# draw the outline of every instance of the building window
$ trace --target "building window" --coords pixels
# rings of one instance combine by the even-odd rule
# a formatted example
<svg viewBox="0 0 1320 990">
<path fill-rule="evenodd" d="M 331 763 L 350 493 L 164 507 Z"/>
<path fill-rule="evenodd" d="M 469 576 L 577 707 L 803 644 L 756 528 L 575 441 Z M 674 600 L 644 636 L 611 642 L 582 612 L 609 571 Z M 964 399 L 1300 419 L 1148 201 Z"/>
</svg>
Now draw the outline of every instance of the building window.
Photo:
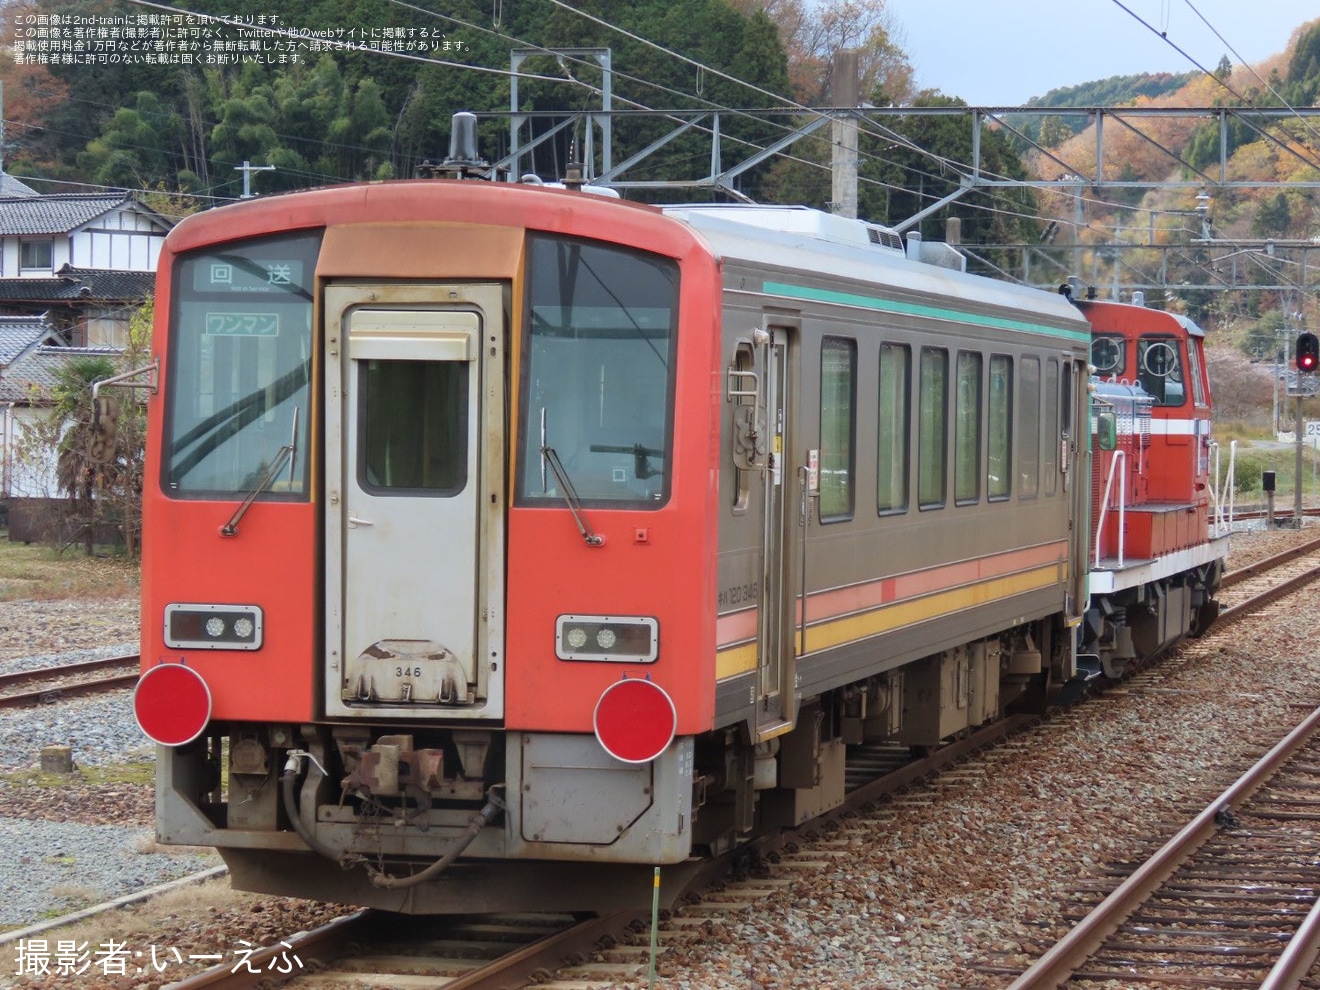
<svg viewBox="0 0 1320 990">
<path fill-rule="evenodd" d="M 877 507 L 880 514 L 904 512 L 908 504 L 910 377 L 910 350 L 906 345 L 882 344 L 880 348 L 877 471 Z"/>
<path fill-rule="evenodd" d="M 955 406 L 955 501 L 959 504 L 968 504 L 979 500 L 980 462 L 980 437 L 982 357 L 979 353 L 960 351 L 957 356 Z"/>
<path fill-rule="evenodd" d="M 49 239 L 40 240 L 21 240 L 19 250 L 19 262 L 20 272 L 38 270 L 49 272 L 53 270 L 53 241 Z"/>
<path fill-rule="evenodd" d="M 856 342 L 850 339 L 827 337 L 822 340 L 821 361 L 820 456 L 819 460 L 820 516 L 822 523 L 852 519 L 854 506 L 853 460 L 853 439 L 855 416 L 856 374 Z"/>
<path fill-rule="evenodd" d="M 918 498 L 921 509 L 942 507 L 946 499 L 947 399 L 948 352 L 944 349 L 923 348 L 920 357 L 918 444 Z"/>
</svg>

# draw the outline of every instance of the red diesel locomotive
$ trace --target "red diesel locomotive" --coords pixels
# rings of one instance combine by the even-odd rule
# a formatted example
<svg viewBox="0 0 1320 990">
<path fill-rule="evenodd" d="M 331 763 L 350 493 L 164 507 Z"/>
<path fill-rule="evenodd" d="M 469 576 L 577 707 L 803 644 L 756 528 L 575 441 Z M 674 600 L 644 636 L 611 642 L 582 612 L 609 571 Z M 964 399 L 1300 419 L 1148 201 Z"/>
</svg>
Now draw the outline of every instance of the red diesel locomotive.
<svg viewBox="0 0 1320 990">
<path fill-rule="evenodd" d="M 1208 399 L 1197 337 L 1181 322 L 1143 330 L 1150 319 L 965 274 L 954 251 L 802 208 L 649 208 L 583 192 L 474 181 L 410 181 L 340 187 L 250 201 L 188 218 L 171 233 L 160 261 L 144 521 L 142 677 L 134 699 L 139 721 L 158 747 L 158 835 L 167 842 L 218 846 L 241 888 L 420 912 L 604 908 L 649 898 L 651 867 L 664 864 L 667 891 L 691 861 L 840 803 L 847 745 L 882 739 L 924 748 L 1015 708 L 1039 708 L 1092 661 L 1121 666 L 1149 641 L 1167 645 L 1210 617 L 1222 543 L 1206 540 L 1201 490 Z M 1118 560 L 1102 527 L 1099 571 L 1092 572 L 1091 515 L 1111 521 L 1114 498 L 1092 504 L 1089 315 L 1134 369 L 1174 351 L 1182 371 L 1161 376 L 1153 421 L 1197 423 L 1187 434 L 1130 428 L 1107 407 L 1095 417 L 1102 434 L 1145 446 L 1126 455 L 1124 526 L 1148 512 L 1161 542 L 1129 535 Z M 1150 435 L 1187 448 L 1182 491 L 1152 475 Z M 1107 598 L 1087 590 L 1104 573 Z"/>
</svg>

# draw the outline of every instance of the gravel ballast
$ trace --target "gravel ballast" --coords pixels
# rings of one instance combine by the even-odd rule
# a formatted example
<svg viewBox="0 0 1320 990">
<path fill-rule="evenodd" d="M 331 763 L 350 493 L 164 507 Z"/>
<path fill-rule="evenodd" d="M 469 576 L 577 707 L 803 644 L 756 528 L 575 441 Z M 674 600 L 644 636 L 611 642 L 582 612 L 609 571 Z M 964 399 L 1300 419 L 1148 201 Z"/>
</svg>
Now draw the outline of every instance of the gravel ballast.
<svg viewBox="0 0 1320 990">
<path fill-rule="evenodd" d="M 839 838 L 847 845 L 836 866 L 808 871 L 783 890 L 734 916 L 713 920 L 700 939 L 671 943 L 661 958 L 661 985 L 672 990 L 736 990 L 800 987 L 980 990 L 1008 984 L 976 968 L 989 958 L 1024 967 L 1061 933 L 1060 908 L 1078 877 L 1098 876 L 1108 864 L 1134 855 L 1143 840 L 1186 807 L 1215 794 L 1231 780 L 1252 747 L 1320 701 L 1320 628 L 1244 618 L 1208 657 L 1178 670 L 1169 693 L 1121 692 L 1082 707 L 1065 722 L 1046 722 L 1024 741 L 986 756 L 994 772 L 968 784 L 952 773 L 851 823 Z M 27 796 L 40 788 L 7 784 L 0 789 L 5 815 L 27 819 L 16 839 L 0 825 L 2 838 L 84 863 L 78 882 L 92 887 L 103 876 L 147 880 L 135 858 L 165 859 L 140 841 L 150 834 L 149 787 L 104 785 L 100 792 L 64 791 L 67 808 Z M 197 916 L 177 907 L 162 921 L 156 941 L 203 950 L 244 937 L 259 945 L 343 911 L 337 908 L 268 897 L 225 913 Z M 142 747 L 126 703 L 102 699 L 68 719 L 47 714 L 48 734 L 66 734 L 79 764 L 91 769 L 101 760 Z M 127 818 L 108 829 L 123 841 L 117 848 L 96 845 L 99 829 L 85 829 L 87 841 L 42 828 L 79 808 L 89 811 L 88 822 L 118 812 Z M 1231 566 L 1241 567 L 1297 541 L 1295 533 L 1254 533 L 1235 538 Z M 39 749 L 35 723 L 5 740 L 0 766 L 32 767 Z M 168 979 L 133 982 L 78 982 L 79 990 L 154 990 Z M 6 899 L 10 872 L 18 872 L 20 885 L 37 887 L 12 855 L 3 868 Z M 35 978 L 22 985 L 48 990 L 67 984 Z M 67 642 L 47 652 L 85 649 L 93 643 Z M 6 652 L 7 633 L 0 627 L 0 657 L 22 655 Z M 13 968 L 0 948 L 0 974 Z M 50 900 L 31 909 L 39 914 L 54 909 Z M 615 984 L 639 990 L 646 980 Z"/>
</svg>

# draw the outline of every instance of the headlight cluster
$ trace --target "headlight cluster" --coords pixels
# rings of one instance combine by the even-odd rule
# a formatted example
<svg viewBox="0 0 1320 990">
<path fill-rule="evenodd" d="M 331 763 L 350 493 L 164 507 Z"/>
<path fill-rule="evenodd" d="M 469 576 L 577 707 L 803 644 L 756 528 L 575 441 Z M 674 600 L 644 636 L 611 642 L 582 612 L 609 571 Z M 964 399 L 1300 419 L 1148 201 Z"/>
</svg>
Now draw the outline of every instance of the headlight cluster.
<svg viewBox="0 0 1320 990">
<path fill-rule="evenodd" d="M 631 617 L 564 615 L 557 618 L 556 654 L 560 659 L 613 662 L 653 662 L 658 656 L 658 622 L 650 617 Z"/>
<path fill-rule="evenodd" d="M 195 604 L 171 604 L 165 608 L 165 642 L 168 647 L 178 649 L 258 650 L 263 640 L 263 611 L 257 606 Z"/>
</svg>

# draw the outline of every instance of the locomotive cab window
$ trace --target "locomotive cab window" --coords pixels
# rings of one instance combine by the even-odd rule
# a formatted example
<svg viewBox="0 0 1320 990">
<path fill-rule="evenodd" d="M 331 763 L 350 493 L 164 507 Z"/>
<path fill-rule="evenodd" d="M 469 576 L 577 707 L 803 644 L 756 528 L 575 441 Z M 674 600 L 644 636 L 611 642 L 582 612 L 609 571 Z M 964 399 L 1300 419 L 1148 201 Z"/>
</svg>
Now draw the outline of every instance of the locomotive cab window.
<svg viewBox="0 0 1320 990">
<path fill-rule="evenodd" d="M 256 491 L 260 499 L 307 499 L 310 455 L 313 288 L 315 265 L 321 234 L 316 232 L 231 244 L 177 259 L 170 325 L 167 409 L 162 485 L 171 496 L 245 496 Z"/>
<path fill-rule="evenodd" d="M 1192 386 L 1194 405 L 1203 406 L 1207 404 L 1203 382 L 1201 354 L 1202 342 L 1199 338 L 1188 338 L 1188 351 L 1189 375 Z"/>
<path fill-rule="evenodd" d="M 1155 398 L 1158 406 L 1182 406 L 1187 398 L 1184 382 L 1186 378 L 1181 357 L 1180 341 L 1174 337 L 1143 337 L 1138 341 L 1137 354 L 1139 368 L 1138 379 L 1143 389 Z"/>
<path fill-rule="evenodd" d="M 667 498 L 670 484 L 674 353 L 679 279 L 677 263 L 662 257 L 605 244 L 546 235 L 529 238 L 528 306 L 524 346 L 519 500 L 521 504 L 562 505 L 568 483 L 585 504 L 656 508 Z"/>
<path fill-rule="evenodd" d="M 1090 362 L 1097 374 L 1107 377 L 1122 377 L 1126 371 L 1126 340 L 1121 336 L 1096 335 L 1092 339 Z"/>
</svg>

